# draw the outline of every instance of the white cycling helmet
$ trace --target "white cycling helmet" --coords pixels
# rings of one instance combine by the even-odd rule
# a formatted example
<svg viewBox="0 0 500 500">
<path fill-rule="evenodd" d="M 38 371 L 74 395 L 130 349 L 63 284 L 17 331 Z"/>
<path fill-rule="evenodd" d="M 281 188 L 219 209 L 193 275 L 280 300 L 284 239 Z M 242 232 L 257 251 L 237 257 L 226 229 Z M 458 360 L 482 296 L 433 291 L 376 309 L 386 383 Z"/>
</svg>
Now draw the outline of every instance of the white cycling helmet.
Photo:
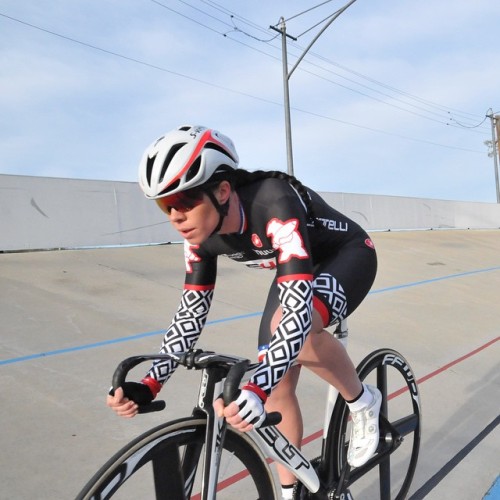
<svg viewBox="0 0 500 500">
<path fill-rule="evenodd" d="M 205 184 L 217 172 L 237 168 L 239 160 L 233 142 L 227 137 L 217 131 L 201 126 L 183 126 L 162 136 L 147 148 L 142 158 L 139 168 L 139 183 L 146 197 L 150 199 L 155 199 L 167 196 Z"/>
</svg>

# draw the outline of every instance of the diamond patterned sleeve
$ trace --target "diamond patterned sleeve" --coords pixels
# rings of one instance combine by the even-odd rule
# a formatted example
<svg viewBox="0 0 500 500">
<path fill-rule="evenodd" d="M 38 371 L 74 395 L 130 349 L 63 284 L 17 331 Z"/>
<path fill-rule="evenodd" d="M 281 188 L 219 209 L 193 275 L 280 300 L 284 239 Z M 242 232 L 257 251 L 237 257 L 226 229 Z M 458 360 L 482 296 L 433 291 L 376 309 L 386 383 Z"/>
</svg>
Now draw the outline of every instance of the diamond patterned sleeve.
<svg viewBox="0 0 500 500">
<path fill-rule="evenodd" d="M 283 377 L 296 359 L 312 327 L 312 304 L 313 290 L 312 279 L 301 279 L 285 280 L 278 282 L 278 286 L 280 302 L 283 312 L 282 318 L 272 338 L 267 352 L 260 365 L 250 380 L 269 395 L 273 389 Z"/>
<path fill-rule="evenodd" d="M 197 341 L 205 324 L 207 318 L 214 292 L 213 288 L 209 289 L 195 290 L 186 288 L 183 292 L 180 305 L 172 321 L 165 334 L 160 353 L 166 353 L 186 351 L 190 349 Z M 170 360 L 163 361 L 155 361 L 146 376 L 154 379 L 163 384 L 167 381 L 176 369 L 177 364 Z"/>
</svg>

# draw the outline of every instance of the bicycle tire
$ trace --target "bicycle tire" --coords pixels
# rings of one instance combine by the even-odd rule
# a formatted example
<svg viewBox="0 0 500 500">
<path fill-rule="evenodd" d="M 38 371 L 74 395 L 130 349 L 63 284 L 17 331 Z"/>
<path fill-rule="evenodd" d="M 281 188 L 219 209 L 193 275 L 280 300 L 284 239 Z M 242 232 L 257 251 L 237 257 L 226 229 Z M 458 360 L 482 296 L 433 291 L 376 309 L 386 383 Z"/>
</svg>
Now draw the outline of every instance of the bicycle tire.
<svg viewBox="0 0 500 500">
<path fill-rule="evenodd" d="M 134 498 L 164 500 L 193 500 L 201 498 L 199 494 L 197 469 L 202 469 L 202 464 L 198 465 L 203 456 L 202 451 L 205 439 L 206 420 L 188 417 L 163 424 L 148 431 L 135 439 L 119 451 L 99 469 L 83 488 L 75 500 L 104 500 L 110 498 Z M 243 498 L 255 498 L 263 500 L 274 500 L 278 498 L 270 469 L 260 450 L 246 435 L 239 433 L 228 427 L 225 438 L 222 455 L 220 473 L 230 475 L 221 483 L 219 476 L 218 499 Z M 225 464 L 226 460 L 237 461 L 231 465 Z"/>
<path fill-rule="evenodd" d="M 381 413 L 402 435 L 404 440 L 400 447 L 388 454 L 378 453 L 366 465 L 351 470 L 347 484 L 351 498 L 359 499 L 365 497 L 371 500 L 375 499 L 375 484 L 378 483 L 379 498 L 383 500 L 393 499 L 402 500 L 406 497 L 413 479 L 418 460 L 421 435 L 421 413 L 419 392 L 413 372 L 405 358 L 398 352 L 392 349 L 385 348 L 374 351 L 364 358 L 357 368 L 360 379 L 378 385 L 383 397 Z M 333 463 L 336 482 L 338 481 L 346 461 L 348 442 L 349 411 L 344 399 L 338 398 L 333 412 L 328 435 L 332 438 L 330 450 L 334 451 Z M 401 376 L 394 381 L 393 372 Z M 400 377 L 404 380 L 404 386 L 400 387 Z M 405 396 L 400 398 L 395 396 Z"/>
</svg>

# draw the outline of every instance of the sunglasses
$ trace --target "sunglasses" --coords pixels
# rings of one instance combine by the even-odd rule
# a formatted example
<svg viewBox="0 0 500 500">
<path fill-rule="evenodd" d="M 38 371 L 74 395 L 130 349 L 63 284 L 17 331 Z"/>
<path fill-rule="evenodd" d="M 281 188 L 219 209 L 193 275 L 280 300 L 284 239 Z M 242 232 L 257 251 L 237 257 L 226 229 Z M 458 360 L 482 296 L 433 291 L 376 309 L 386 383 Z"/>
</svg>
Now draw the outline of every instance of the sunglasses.
<svg viewBox="0 0 500 500">
<path fill-rule="evenodd" d="M 192 190 L 183 191 L 166 197 L 160 198 L 155 200 L 161 210 L 170 215 L 173 208 L 174 209 L 179 212 L 184 213 L 191 210 L 202 203 L 204 195 L 204 191 L 199 189 L 190 189 Z"/>
</svg>

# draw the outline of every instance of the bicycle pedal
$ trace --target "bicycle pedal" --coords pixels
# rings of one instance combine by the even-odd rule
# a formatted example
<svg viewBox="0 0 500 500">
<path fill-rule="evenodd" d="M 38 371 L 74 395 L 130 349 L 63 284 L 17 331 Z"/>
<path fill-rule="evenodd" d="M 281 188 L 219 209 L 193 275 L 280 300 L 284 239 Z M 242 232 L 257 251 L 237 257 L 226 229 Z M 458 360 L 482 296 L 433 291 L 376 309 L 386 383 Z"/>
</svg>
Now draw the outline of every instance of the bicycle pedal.
<svg viewBox="0 0 500 500">
<path fill-rule="evenodd" d="M 404 437 L 399 433 L 397 431 L 392 424 L 388 421 L 386 417 L 381 414 L 379 421 L 379 445 L 377 449 L 377 453 L 383 451 L 382 447 L 396 448 L 404 441 Z"/>
</svg>

